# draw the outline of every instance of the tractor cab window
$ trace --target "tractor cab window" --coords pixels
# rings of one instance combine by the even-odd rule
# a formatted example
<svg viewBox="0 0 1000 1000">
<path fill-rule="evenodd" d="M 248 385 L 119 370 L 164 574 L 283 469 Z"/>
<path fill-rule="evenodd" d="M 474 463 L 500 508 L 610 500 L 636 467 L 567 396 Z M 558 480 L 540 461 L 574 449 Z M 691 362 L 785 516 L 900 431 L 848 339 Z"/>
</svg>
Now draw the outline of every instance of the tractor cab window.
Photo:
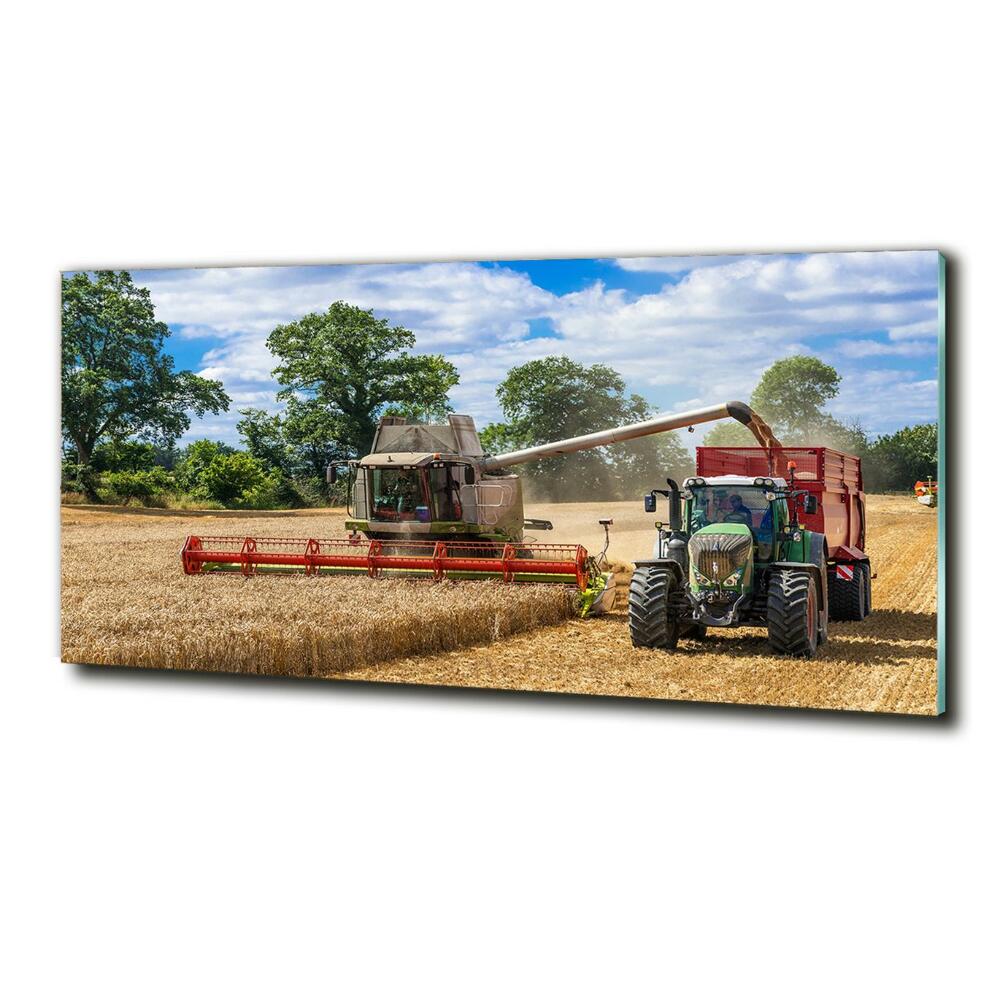
<svg viewBox="0 0 1000 1000">
<path fill-rule="evenodd" d="M 752 531 L 756 544 L 757 558 L 762 561 L 770 558 L 773 551 L 775 530 L 782 528 L 787 520 L 787 509 L 783 502 L 770 503 L 763 488 L 749 486 L 707 486 L 692 489 L 692 498 L 689 504 L 689 530 L 693 532 L 712 524 L 727 523 L 743 523 Z M 774 508 L 780 508 L 777 517 L 780 524 L 774 525 Z"/>
<path fill-rule="evenodd" d="M 427 497 L 425 470 L 405 467 L 397 468 L 375 467 L 369 470 L 372 519 L 379 521 L 430 521 L 430 509 Z"/>
</svg>

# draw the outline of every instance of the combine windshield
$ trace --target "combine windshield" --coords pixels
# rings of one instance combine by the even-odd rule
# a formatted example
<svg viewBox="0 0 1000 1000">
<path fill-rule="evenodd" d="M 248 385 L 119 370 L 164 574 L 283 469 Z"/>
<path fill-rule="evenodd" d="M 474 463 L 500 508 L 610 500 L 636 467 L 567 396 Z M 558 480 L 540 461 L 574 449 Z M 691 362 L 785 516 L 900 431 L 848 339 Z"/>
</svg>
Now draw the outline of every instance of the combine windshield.
<svg viewBox="0 0 1000 1000">
<path fill-rule="evenodd" d="M 395 468 L 375 467 L 368 470 L 370 495 L 372 499 L 372 519 L 380 521 L 430 521 L 430 508 L 426 486 L 426 476 L 422 469 L 410 468 Z"/>
<path fill-rule="evenodd" d="M 401 467 L 397 468 L 375 467 L 369 469 L 369 494 L 372 498 L 372 520 L 385 521 L 453 522 L 462 520 L 462 506 L 460 500 L 460 488 L 467 480 L 468 466 L 451 463 L 441 463 L 426 467 Z"/>
<path fill-rule="evenodd" d="M 771 502 L 767 498 L 767 490 L 752 486 L 729 486 L 723 487 L 708 485 L 691 489 L 692 497 L 688 504 L 689 518 L 689 529 L 692 533 L 712 524 L 727 523 L 745 524 L 753 532 L 759 561 L 769 559 L 773 550 L 775 525 Z M 778 513 L 778 529 L 782 528 L 787 520 L 786 506 L 782 500 L 773 504 Z"/>
</svg>

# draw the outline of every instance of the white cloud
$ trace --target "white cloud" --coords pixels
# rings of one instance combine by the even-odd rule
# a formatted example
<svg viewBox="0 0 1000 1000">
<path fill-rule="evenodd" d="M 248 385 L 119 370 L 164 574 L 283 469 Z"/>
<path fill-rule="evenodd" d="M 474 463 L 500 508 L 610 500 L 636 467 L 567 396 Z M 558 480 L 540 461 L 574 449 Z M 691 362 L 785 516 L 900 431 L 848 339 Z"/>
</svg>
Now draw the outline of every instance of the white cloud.
<svg viewBox="0 0 1000 1000">
<path fill-rule="evenodd" d="M 940 323 L 936 315 L 934 317 L 910 323 L 900 326 L 891 326 L 888 331 L 888 335 L 891 340 L 903 340 L 915 338 L 937 338 Z M 935 312 L 937 306 L 935 301 Z"/>
<path fill-rule="evenodd" d="M 621 257 L 614 259 L 614 264 L 623 270 L 637 272 L 673 274 L 699 268 L 713 267 L 743 259 L 740 255 L 691 255 L 689 256 Z"/>
<path fill-rule="evenodd" d="M 881 406 L 852 390 L 857 385 L 871 386 L 869 371 L 851 363 L 879 357 L 917 358 L 932 354 L 937 325 L 937 255 L 931 251 L 833 254 L 671 258 L 657 268 L 658 259 L 622 258 L 616 262 L 622 271 L 653 270 L 688 273 L 654 293 L 638 295 L 598 281 L 580 291 L 559 296 L 535 285 L 526 274 L 505 266 L 462 263 L 218 269 L 142 273 L 139 280 L 151 290 L 158 317 L 181 329 L 180 336 L 217 338 L 204 357 L 202 375 L 222 379 L 235 399 L 261 401 L 276 389 L 270 374 L 276 363 L 265 346 L 271 329 L 341 299 L 369 308 L 414 331 L 419 351 L 444 353 L 460 370 L 461 383 L 452 394 L 453 404 L 482 423 L 498 417 L 494 388 L 511 366 L 550 354 L 566 354 L 582 363 L 609 363 L 660 410 L 748 396 L 764 370 L 776 359 L 794 353 L 826 353 L 846 377 L 836 411 L 900 423 L 927 409 L 926 379 L 885 369 L 880 376 L 891 386 L 911 379 L 910 389 Z M 545 321 L 552 334 L 538 336 L 537 320 Z M 191 429 L 204 435 L 206 424 Z"/>
<path fill-rule="evenodd" d="M 935 355 L 937 348 L 936 343 L 922 340 L 893 343 L 887 343 L 874 340 L 859 339 L 857 340 L 845 340 L 838 343 L 837 348 L 838 352 L 848 358 L 861 358 L 881 356 L 911 357 L 928 356 Z"/>
</svg>

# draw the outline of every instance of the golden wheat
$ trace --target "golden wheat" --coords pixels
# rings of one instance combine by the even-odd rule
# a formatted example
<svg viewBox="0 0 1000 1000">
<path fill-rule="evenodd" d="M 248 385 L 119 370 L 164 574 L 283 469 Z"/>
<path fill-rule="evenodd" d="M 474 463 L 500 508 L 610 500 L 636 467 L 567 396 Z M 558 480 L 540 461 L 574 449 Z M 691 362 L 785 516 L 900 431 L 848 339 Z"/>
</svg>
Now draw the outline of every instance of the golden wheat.
<svg viewBox="0 0 1000 1000">
<path fill-rule="evenodd" d="M 565 587 L 503 586 L 486 582 L 457 583 L 367 579 L 221 575 L 186 577 L 182 572 L 178 550 L 187 527 L 177 518 L 74 512 L 63 518 L 62 657 L 69 662 L 257 673 L 310 675 L 345 671 L 404 655 L 429 654 L 503 638 L 523 630 L 552 624 L 574 613 L 574 596 Z M 330 534 L 330 518 L 296 518 L 295 534 Z M 238 532 L 274 533 L 273 525 L 248 519 L 235 526 Z M 223 522 L 209 530 L 229 531 Z M 199 519 L 198 530 L 205 531 L 205 519 Z"/>
<path fill-rule="evenodd" d="M 878 576 L 873 585 L 873 614 L 861 623 L 830 623 L 830 638 L 812 661 L 772 655 L 763 629 L 715 629 L 702 641 L 682 640 L 675 652 L 633 648 L 630 639 L 622 592 L 627 586 L 627 567 L 618 566 L 618 610 L 606 617 L 589 621 L 569 621 L 496 644 L 428 657 L 401 658 L 376 669 L 362 669 L 351 676 L 373 680 L 652 698 L 922 714 L 935 712 L 937 685 L 936 601 L 937 535 L 936 513 L 905 497 L 868 496 L 868 549 Z"/>
<path fill-rule="evenodd" d="M 637 504 L 606 505 L 615 516 L 612 556 L 618 546 L 618 611 L 602 619 L 575 621 L 569 596 L 562 588 L 506 586 L 496 583 L 447 584 L 296 577 L 183 577 L 178 552 L 185 533 L 328 535 L 338 533 L 339 519 L 333 514 L 298 514 L 282 525 L 267 517 L 127 514 L 66 510 L 63 517 L 63 656 L 66 661 L 265 673 L 289 673 L 397 682 L 932 714 L 936 696 L 936 516 L 907 497 L 869 497 L 869 548 L 878 575 L 873 588 L 874 614 L 862 623 L 831 623 L 830 640 L 812 661 L 773 656 L 761 629 L 712 630 L 704 642 L 684 640 L 673 654 L 632 648 L 621 596 L 627 586 L 629 563 L 648 552 L 651 525 Z M 579 539 L 596 552 L 604 539 L 591 504 L 537 506 L 530 514 L 554 519 L 569 539 Z"/>
</svg>

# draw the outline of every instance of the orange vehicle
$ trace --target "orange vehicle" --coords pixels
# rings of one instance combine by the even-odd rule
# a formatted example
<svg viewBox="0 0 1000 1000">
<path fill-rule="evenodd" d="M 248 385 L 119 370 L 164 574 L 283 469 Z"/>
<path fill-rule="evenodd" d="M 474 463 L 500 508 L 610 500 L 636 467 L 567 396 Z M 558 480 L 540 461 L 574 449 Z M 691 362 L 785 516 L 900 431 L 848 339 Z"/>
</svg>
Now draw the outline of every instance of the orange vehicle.
<svg viewBox="0 0 1000 1000">
<path fill-rule="evenodd" d="M 914 487 L 914 494 L 918 502 L 929 507 L 937 507 L 938 481 L 929 479 L 924 481 L 917 481 Z"/>
</svg>

